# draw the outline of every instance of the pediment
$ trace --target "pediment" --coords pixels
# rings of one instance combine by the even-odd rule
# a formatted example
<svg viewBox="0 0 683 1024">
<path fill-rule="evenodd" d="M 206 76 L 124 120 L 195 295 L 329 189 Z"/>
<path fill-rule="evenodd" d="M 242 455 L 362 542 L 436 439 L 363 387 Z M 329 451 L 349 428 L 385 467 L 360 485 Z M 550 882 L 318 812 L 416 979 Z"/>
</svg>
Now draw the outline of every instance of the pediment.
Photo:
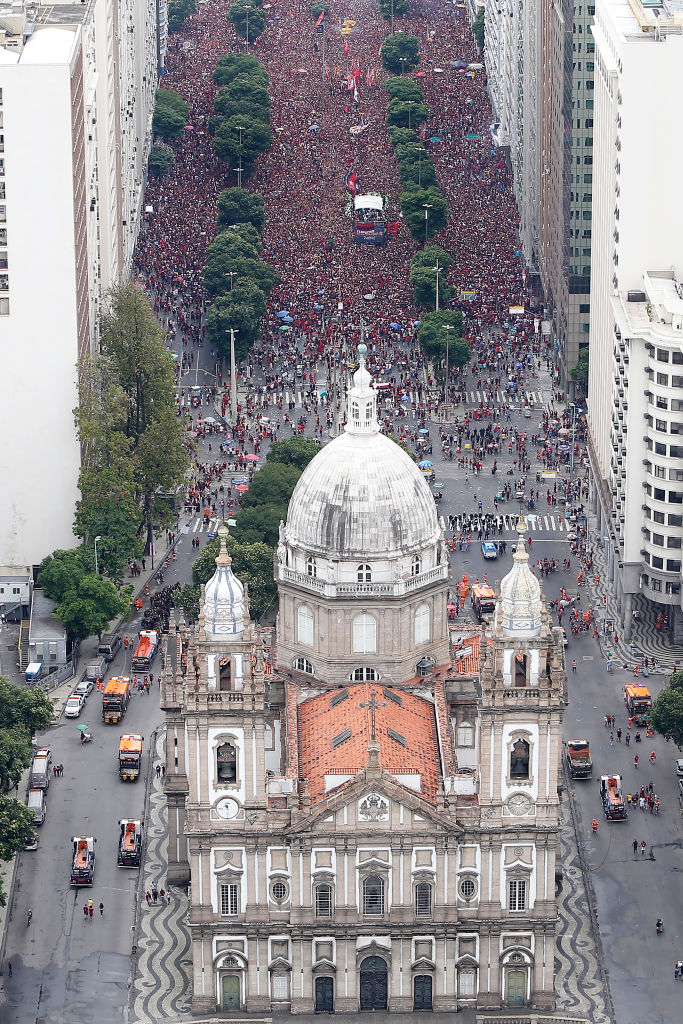
<svg viewBox="0 0 683 1024">
<path fill-rule="evenodd" d="M 336 821 L 329 822 L 331 810 L 335 817 L 345 806 L 369 804 L 364 819 L 357 822 L 356 831 L 386 831 L 392 827 L 389 817 L 385 817 L 380 810 L 373 816 L 373 809 L 377 808 L 375 797 L 382 798 L 392 805 L 402 804 L 407 814 L 407 823 L 411 820 L 409 816 L 415 814 L 438 829 L 454 834 L 462 834 L 463 829 L 451 816 L 435 806 L 418 793 L 399 782 L 388 772 L 374 770 L 371 775 L 368 771 L 360 772 L 351 780 L 329 794 L 322 800 L 302 813 L 293 810 L 294 822 L 284 831 L 284 835 L 297 835 L 315 830 L 326 831 L 337 831 Z"/>
<path fill-rule="evenodd" d="M 433 961 L 425 957 L 421 957 L 411 964 L 411 969 L 416 970 L 428 970 L 430 971 L 435 969 L 435 965 Z"/>
<path fill-rule="evenodd" d="M 291 971 L 291 966 L 286 959 L 280 957 L 276 957 L 269 965 L 269 971 Z"/>
</svg>

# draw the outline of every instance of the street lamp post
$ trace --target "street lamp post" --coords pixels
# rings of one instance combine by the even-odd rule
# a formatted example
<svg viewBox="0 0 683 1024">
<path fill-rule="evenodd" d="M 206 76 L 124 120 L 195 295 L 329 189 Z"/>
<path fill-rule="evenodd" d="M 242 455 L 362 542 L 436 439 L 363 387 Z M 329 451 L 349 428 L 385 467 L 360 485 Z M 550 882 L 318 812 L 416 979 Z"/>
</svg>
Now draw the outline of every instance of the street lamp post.
<svg viewBox="0 0 683 1024">
<path fill-rule="evenodd" d="M 570 407 L 572 408 L 572 436 L 570 458 L 570 493 L 569 497 L 571 498 L 573 491 L 574 460 L 575 442 L 576 418 L 576 403 L 570 403 Z"/>
<path fill-rule="evenodd" d="M 102 539 L 100 535 L 95 537 L 94 542 L 95 569 L 95 574 L 99 576 L 98 565 L 98 559 L 97 546 L 98 542 Z"/>
<path fill-rule="evenodd" d="M 439 276 L 441 272 L 444 268 L 439 265 L 438 258 L 437 263 L 432 269 L 436 274 L 435 306 L 435 311 L 438 312 L 439 310 Z"/>
<path fill-rule="evenodd" d="M 428 229 L 429 209 L 433 208 L 433 204 L 427 203 L 422 204 L 425 211 L 425 245 L 427 244 L 428 236 Z"/>
<path fill-rule="evenodd" d="M 246 51 L 248 54 L 249 48 L 249 11 L 250 9 L 248 5 L 245 5 L 240 9 L 245 12 L 246 16 Z"/>
<path fill-rule="evenodd" d="M 402 66 L 402 74 L 405 74 L 405 66 L 408 62 L 408 58 L 404 57 L 405 58 L 399 58 L 399 62 Z"/>
<path fill-rule="evenodd" d="M 242 173 L 243 169 L 242 162 L 242 134 L 245 129 L 244 126 L 239 125 L 234 127 L 239 133 L 239 160 L 237 172 L 238 174 L 238 187 L 241 188 L 242 186 Z"/>
<path fill-rule="evenodd" d="M 450 332 L 457 329 L 453 324 L 443 324 L 443 330 L 446 331 L 446 368 L 444 394 L 444 400 L 447 405 L 449 404 L 449 352 Z"/>
<path fill-rule="evenodd" d="M 237 418 L 237 391 L 236 378 L 235 355 L 235 334 L 239 333 L 239 329 L 235 329 L 231 327 L 230 332 L 231 371 L 231 383 L 230 402 L 231 420 L 234 426 Z"/>
<path fill-rule="evenodd" d="M 411 123 L 412 105 L 414 105 L 415 101 L 407 100 L 406 104 L 408 107 L 408 127 L 410 131 L 412 126 Z"/>
<path fill-rule="evenodd" d="M 423 145 L 413 145 L 412 149 L 418 151 L 418 187 L 421 187 L 421 163 L 423 154 L 425 151 Z"/>
</svg>

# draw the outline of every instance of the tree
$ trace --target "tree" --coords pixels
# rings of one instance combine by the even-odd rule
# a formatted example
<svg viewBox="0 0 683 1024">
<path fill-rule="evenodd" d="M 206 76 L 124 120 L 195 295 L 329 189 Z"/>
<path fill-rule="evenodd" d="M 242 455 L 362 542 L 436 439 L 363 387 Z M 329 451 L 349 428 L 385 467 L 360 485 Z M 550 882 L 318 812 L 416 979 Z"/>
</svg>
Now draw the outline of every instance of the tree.
<svg viewBox="0 0 683 1024">
<path fill-rule="evenodd" d="M 0 800 L 0 860 L 9 861 L 18 852 L 25 848 L 33 839 L 35 835 L 35 819 L 34 812 L 17 800 L 2 796 Z M 7 897 L 0 879 L 0 905 L 6 906 Z"/>
<path fill-rule="evenodd" d="M 266 14 L 250 0 L 241 0 L 230 8 L 227 19 L 232 22 L 236 33 L 248 42 L 257 39 L 262 33 L 266 26 Z"/>
<path fill-rule="evenodd" d="M 445 226 L 448 212 L 448 203 L 439 189 L 432 187 L 427 188 L 415 188 L 403 191 L 401 195 L 401 208 L 411 233 L 417 238 L 431 237 Z M 425 215 L 425 204 L 429 204 L 428 219 Z"/>
<path fill-rule="evenodd" d="M 237 516 L 236 524 L 233 528 L 233 535 L 239 544 L 263 543 L 274 549 L 278 542 L 280 522 L 287 517 L 287 504 L 266 503 L 256 507 L 242 509 Z"/>
<path fill-rule="evenodd" d="M 484 52 L 485 42 L 485 11 L 484 7 L 480 7 L 477 13 L 477 15 L 472 25 L 472 31 L 478 47 L 481 52 Z"/>
<path fill-rule="evenodd" d="M 285 440 L 273 442 L 270 447 L 266 458 L 267 463 L 276 462 L 293 466 L 302 472 L 321 449 L 320 442 L 304 437 L 297 436 Z"/>
<path fill-rule="evenodd" d="M 101 538 L 98 544 L 98 569 L 119 584 L 123 580 L 122 567 L 132 559 L 142 556 L 142 545 L 137 534 L 141 519 L 139 506 L 134 497 L 135 485 L 131 477 L 122 476 L 116 467 L 98 466 L 97 468 L 83 467 L 79 481 L 82 497 L 77 503 L 74 531 L 87 545 L 92 544 L 95 537 Z"/>
<path fill-rule="evenodd" d="M 397 99 L 403 102 L 410 100 L 419 103 L 423 102 L 423 90 L 417 82 L 403 77 L 393 77 L 387 79 L 384 84 L 385 89 L 391 99 Z"/>
<path fill-rule="evenodd" d="M 153 177 L 160 178 L 169 171 L 174 161 L 173 152 L 168 147 L 161 145 L 156 145 L 151 148 L 148 163 L 149 172 Z"/>
<path fill-rule="evenodd" d="M 230 327 L 235 331 L 235 352 L 236 362 L 246 358 L 252 346 L 260 334 L 260 323 L 266 309 L 265 299 L 262 290 L 252 281 L 240 281 L 230 290 L 223 292 L 217 296 L 207 312 L 207 329 L 210 340 L 216 345 L 223 358 L 230 359 Z"/>
<path fill-rule="evenodd" d="M 570 369 L 570 376 L 575 383 L 581 385 L 585 392 L 587 392 L 589 375 L 589 346 L 587 344 L 580 350 L 577 364 Z"/>
<path fill-rule="evenodd" d="M 268 504 L 287 505 L 301 473 L 296 467 L 277 462 L 267 462 L 263 468 L 255 474 L 248 490 L 242 500 L 242 508 L 248 508 Z"/>
<path fill-rule="evenodd" d="M 219 85 L 227 85 L 240 75 L 248 75 L 252 81 L 260 80 L 267 87 L 269 76 L 266 70 L 255 57 L 249 54 L 233 53 L 223 56 L 218 60 L 213 76 L 214 82 Z"/>
<path fill-rule="evenodd" d="M 260 120 L 235 115 L 224 120 L 216 132 L 213 139 L 213 146 L 216 153 L 219 157 L 235 166 L 241 161 L 244 173 L 248 174 L 256 158 L 270 147 L 272 140 L 272 136 L 269 126 Z"/>
<path fill-rule="evenodd" d="M 253 225 L 258 232 L 262 231 L 265 218 L 265 213 L 263 196 L 259 193 L 237 188 L 228 188 L 220 193 L 218 197 L 218 228 L 222 229 L 235 224 L 246 223 Z"/>
<path fill-rule="evenodd" d="M 434 245 L 424 247 L 415 254 L 411 261 L 411 273 L 414 268 L 423 267 L 432 267 L 436 265 L 437 261 L 447 274 L 453 263 L 453 256 L 441 247 Z"/>
<path fill-rule="evenodd" d="M 410 276 L 415 302 L 420 306 L 430 309 L 434 309 L 436 305 L 436 292 L 437 272 L 431 267 L 420 266 L 411 270 Z M 445 272 L 438 275 L 439 305 L 441 309 L 451 298 L 453 294 L 453 288 L 448 285 Z"/>
<path fill-rule="evenodd" d="M 178 93 L 169 89 L 157 89 L 155 96 L 155 107 L 152 126 L 154 133 L 165 139 L 175 138 L 182 133 L 186 124 L 189 111 L 188 105 Z"/>
<path fill-rule="evenodd" d="M 213 296 L 230 292 L 231 280 L 253 281 L 266 295 L 279 281 L 279 277 L 270 265 L 259 258 L 252 258 L 233 255 L 228 251 L 219 252 L 205 265 L 202 276 L 204 285 Z M 236 277 L 229 277 L 232 272 Z"/>
<path fill-rule="evenodd" d="M 19 782 L 22 773 L 30 764 L 34 752 L 31 741 L 34 734 L 49 727 L 53 719 L 54 710 L 52 703 L 42 690 L 16 686 L 4 677 L 0 677 L 0 793 L 5 794 Z"/>
<path fill-rule="evenodd" d="M 173 89 L 157 88 L 155 95 L 155 106 L 163 106 L 174 110 L 178 113 L 186 120 L 189 113 L 189 107 L 187 103 L 179 93 Z"/>
<path fill-rule="evenodd" d="M 401 127 L 392 126 L 389 129 L 391 144 L 395 148 L 401 145 L 412 146 L 417 145 L 422 145 L 421 141 L 414 130 Z M 409 81 L 406 78 L 401 80 Z"/>
<path fill-rule="evenodd" d="M 395 33 L 384 40 L 381 49 L 381 55 L 383 66 L 389 71 L 395 74 L 403 73 L 412 71 L 419 62 L 419 42 L 417 37 L 401 33 Z"/>
<path fill-rule="evenodd" d="M 252 247 L 258 255 L 261 249 L 261 237 L 259 233 L 253 225 L 248 223 L 234 224 L 229 226 L 224 230 Z"/>
<path fill-rule="evenodd" d="M 408 454 L 413 461 L 417 462 L 418 458 L 417 454 L 403 441 L 393 434 L 389 434 L 388 437 Z"/>
<path fill-rule="evenodd" d="M 391 126 L 411 128 L 427 120 L 429 113 L 428 107 L 423 103 L 417 103 L 412 101 L 404 102 L 398 99 L 393 99 L 389 101 L 387 112 L 387 123 Z"/>
<path fill-rule="evenodd" d="M 414 158 L 399 163 L 399 171 L 402 188 L 409 191 L 416 187 L 438 187 L 434 164 L 429 156 L 420 160 L 417 153 Z"/>
<path fill-rule="evenodd" d="M 80 641 L 93 634 L 100 636 L 105 631 L 112 620 L 122 614 L 128 608 L 128 593 L 123 597 L 114 585 L 101 577 L 93 575 L 85 575 L 81 580 L 77 589 L 66 592 L 57 607 L 56 612 L 62 622 L 70 642 Z"/>
<path fill-rule="evenodd" d="M 653 703 L 651 717 L 652 724 L 656 730 L 667 739 L 672 740 L 679 747 L 683 746 L 683 688 L 679 685 L 671 685 L 660 693 Z M 683 673 L 677 673 L 678 676 L 683 676 Z"/>
<path fill-rule="evenodd" d="M 241 74 L 233 78 L 230 83 L 221 87 L 218 91 L 214 100 L 214 112 L 227 117 L 231 116 L 233 112 L 232 108 L 239 103 L 247 103 L 260 110 L 264 110 L 267 121 L 270 109 L 270 100 L 267 85 L 260 77 L 249 74 Z"/>
<path fill-rule="evenodd" d="M 168 30 L 170 34 L 179 31 L 187 17 L 196 12 L 196 0 L 168 0 Z"/>
<path fill-rule="evenodd" d="M 461 312 L 453 310 L 442 310 L 424 315 L 418 331 L 418 341 L 428 359 L 441 360 L 445 358 L 447 333 L 449 338 L 449 369 L 464 365 L 472 358 L 469 347 L 462 339 L 463 316 Z M 443 329 L 446 325 L 456 329 L 449 334 Z"/>
<path fill-rule="evenodd" d="M 330 8 L 328 3 L 324 2 L 324 0 L 318 0 L 309 4 L 309 12 L 313 18 L 317 21 L 321 14 L 328 14 Z"/>
<path fill-rule="evenodd" d="M 409 10 L 409 4 L 408 0 L 379 0 L 378 7 L 383 17 L 388 20 L 395 16 L 402 16 L 407 14 Z"/>
</svg>

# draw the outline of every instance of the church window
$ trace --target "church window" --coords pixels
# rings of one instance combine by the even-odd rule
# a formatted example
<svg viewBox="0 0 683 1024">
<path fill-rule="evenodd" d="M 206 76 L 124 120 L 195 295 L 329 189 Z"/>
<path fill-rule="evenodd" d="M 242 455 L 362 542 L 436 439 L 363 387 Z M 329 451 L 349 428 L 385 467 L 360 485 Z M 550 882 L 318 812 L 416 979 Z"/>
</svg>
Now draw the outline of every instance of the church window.
<svg viewBox="0 0 683 1024">
<path fill-rule="evenodd" d="M 360 564 L 357 569 L 357 578 L 358 582 L 372 582 L 372 570 L 370 565 L 366 564 Z"/>
<path fill-rule="evenodd" d="M 219 689 L 222 691 L 228 691 L 232 689 L 231 672 L 231 660 L 230 655 L 220 660 L 220 666 Z"/>
<path fill-rule="evenodd" d="M 415 610 L 414 631 L 414 640 L 416 646 L 430 641 L 430 607 L 426 604 L 422 604 Z"/>
<path fill-rule="evenodd" d="M 430 883 L 422 882 L 415 885 L 415 912 L 416 916 L 431 916 L 432 912 L 432 887 Z"/>
<path fill-rule="evenodd" d="M 350 675 L 349 679 L 355 682 L 372 681 L 379 679 L 379 677 L 374 668 L 368 667 L 361 667 L 355 669 Z"/>
<path fill-rule="evenodd" d="M 390 727 L 388 727 L 387 732 L 387 736 L 403 747 L 407 748 L 408 744 L 406 737 L 402 734 L 398 732 Z"/>
<path fill-rule="evenodd" d="M 369 614 L 363 613 L 356 616 L 353 621 L 353 649 L 354 653 L 376 653 L 377 649 L 377 624 L 375 618 Z"/>
<path fill-rule="evenodd" d="M 421 573 L 421 559 L 419 555 L 413 557 L 411 564 L 411 573 L 412 577 L 417 576 Z"/>
<path fill-rule="evenodd" d="M 508 884 L 509 910 L 512 912 L 524 912 L 527 908 L 527 883 L 525 879 L 509 879 Z"/>
<path fill-rule="evenodd" d="M 358 425 L 360 424 L 360 408 L 358 402 L 353 401 L 351 406 L 352 414 L 352 418 L 355 424 Z"/>
<path fill-rule="evenodd" d="M 474 897 L 476 890 L 476 884 L 472 878 L 465 878 L 460 882 L 459 891 L 462 898 L 469 901 Z"/>
<path fill-rule="evenodd" d="M 349 739 L 351 738 L 352 733 L 351 728 L 348 727 L 333 737 L 331 743 L 332 748 L 334 749 L 341 745 Z"/>
<path fill-rule="evenodd" d="M 293 665 L 294 669 L 305 674 L 314 675 L 314 672 L 312 664 L 309 660 L 303 657 L 299 657 L 294 660 Z"/>
<path fill-rule="evenodd" d="M 235 746 L 229 742 L 225 742 L 219 746 L 216 750 L 217 781 L 220 783 L 233 783 L 237 781 L 237 754 Z"/>
<path fill-rule="evenodd" d="M 518 739 L 512 746 L 510 757 L 510 777 L 520 779 L 529 777 L 529 757 L 530 747 L 528 742 L 522 739 Z"/>
<path fill-rule="evenodd" d="M 365 915 L 380 915 L 384 914 L 384 881 L 380 876 L 372 875 L 365 878 L 363 882 L 363 911 Z"/>
<path fill-rule="evenodd" d="M 312 647 L 314 640 L 314 619 L 312 610 L 307 605 L 299 605 L 297 612 L 297 630 L 298 642 Z"/>
<path fill-rule="evenodd" d="M 476 973 L 474 969 L 466 968 L 458 970 L 458 993 L 462 998 L 475 996 L 475 989 Z"/>
<path fill-rule="evenodd" d="M 526 686 L 527 678 L 527 655 L 520 652 L 516 652 L 514 658 L 514 685 L 517 687 L 522 687 Z"/>
<path fill-rule="evenodd" d="M 222 916 L 236 916 L 238 913 L 238 886 L 236 883 L 220 884 L 220 912 Z"/>
<path fill-rule="evenodd" d="M 317 566 L 314 558 L 310 557 L 306 561 L 306 572 L 309 577 L 317 577 Z"/>
<path fill-rule="evenodd" d="M 472 747 L 474 744 L 474 728 L 471 722 L 461 722 L 457 728 L 457 741 L 456 745 L 459 747 Z"/>
<path fill-rule="evenodd" d="M 315 913 L 317 917 L 332 917 L 332 886 L 328 884 L 320 884 L 315 887 Z"/>
<path fill-rule="evenodd" d="M 272 883 L 271 892 L 273 899 L 277 902 L 283 902 L 286 898 L 288 894 L 288 886 L 284 881 L 278 880 Z"/>
</svg>

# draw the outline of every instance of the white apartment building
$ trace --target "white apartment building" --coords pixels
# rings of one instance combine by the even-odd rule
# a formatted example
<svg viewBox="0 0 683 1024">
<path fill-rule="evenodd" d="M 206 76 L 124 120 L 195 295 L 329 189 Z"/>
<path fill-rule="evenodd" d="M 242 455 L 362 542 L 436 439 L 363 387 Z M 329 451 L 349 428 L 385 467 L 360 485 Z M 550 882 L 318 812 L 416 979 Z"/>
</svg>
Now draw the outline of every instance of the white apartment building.
<svg viewBox="0 0 683 1024">
<path fill-rule="evenodd" d="M 520 246 L 526 265 L 535 270 L 538 264 L 540 225 L 540 169 L 539 165 L 540 121 L 541 0 L 487 0 L 485 16 L 485 61 L 490 95 L 494 113 L 493 141 L 496 146 L 508 147 L 513 175 L 513 186 L 520 215 Z"/>
<path fill-rule="evenodd" d="M 676 199 L 683 156 L 683 135 L 675 130 L 683 82 L 683 4 L 678 0 L 645 5 L 638 0 L 598 0 L 593 31 L 595 39 L 595 90 L 589 404 L 589 448 L 593 472 L 593 507 L 600 512 L 601 533 L 608 547 L 610 572 L 621 601 L 623 636 L 629 637 L 633 596 L 640 592 L 672 617 L 675 637 L 683 632 L 680 597 L 680 493 L 683 489 L 683 447 L 676 444 L 683 398 L 683 373 L 676 372 L 680 357 L 681 239 L 683 235 L 683 209 Z"/>
<path fill-rule="evenodd" d="M 129 274 L 139 224 L 157 77 L 156 2 L 97 0 L 46 7 L 0 2 L 0 338 L 0 375 L 5 383 L 3 409 L 6 423 L 13 425 L 16 440 L 4 443 L 0 457 L 0 561 L 9 566 L 35 565 L 54 549 L 75 544 L 72 532 L 80 458 L 73 413 L 77 403 L 77 365 L 96 348 L 100 305 L 104 291 Z"/>
</svg>

